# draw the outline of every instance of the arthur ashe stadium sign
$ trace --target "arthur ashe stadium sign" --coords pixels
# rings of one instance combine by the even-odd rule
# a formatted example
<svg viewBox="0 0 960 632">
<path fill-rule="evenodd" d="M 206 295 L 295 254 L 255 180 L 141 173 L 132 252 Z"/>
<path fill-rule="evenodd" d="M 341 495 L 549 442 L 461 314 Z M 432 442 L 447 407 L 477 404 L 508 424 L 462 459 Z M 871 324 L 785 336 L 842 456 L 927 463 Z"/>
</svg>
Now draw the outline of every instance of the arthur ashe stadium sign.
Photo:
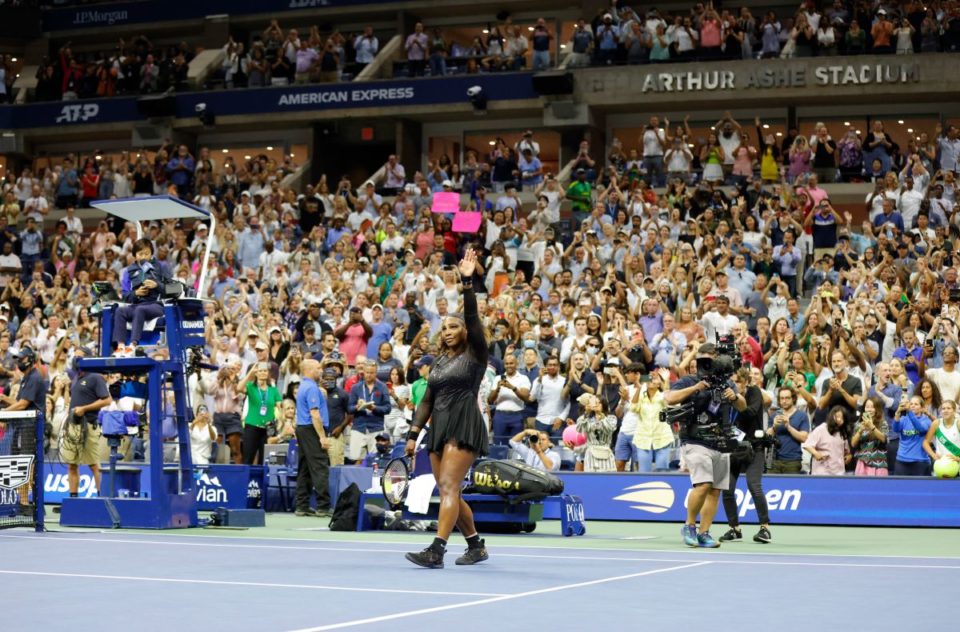
<svg viewBox="0 0 960 632">
<path fill-rule="evenodd" d="M 755 68 L 748 71 L 728 70 L 683 70 L 675 72 L 649 72 L 639 78 L 642 93 L 655 92 L 691 92 L 744 89 L 799 88 L 812 87 L 915 83 L 920 80 L 919 66 L 914 64 L 878 63 L 874 64 L 825 64 L 812 67 L 775 65 Z"/>
</svg>

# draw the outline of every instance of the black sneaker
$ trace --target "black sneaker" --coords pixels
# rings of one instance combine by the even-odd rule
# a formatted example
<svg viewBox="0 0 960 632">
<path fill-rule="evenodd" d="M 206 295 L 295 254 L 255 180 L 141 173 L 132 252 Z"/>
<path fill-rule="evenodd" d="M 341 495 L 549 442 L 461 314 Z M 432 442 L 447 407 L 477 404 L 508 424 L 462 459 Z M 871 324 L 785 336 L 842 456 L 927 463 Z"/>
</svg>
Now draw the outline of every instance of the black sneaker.
<svg viewBox="0 0 960 632">
<path fill-rule="evenodd" d="M 757 534 L 754 536 L 753 540 L 758 543 L 770 543 L 772 540 L 772 536 L 769 530 L 765 527 L 761 527 Z"/>
<path fill-rule="evenodd" d="M 315 517 L 318 515 L 316 511 L 310 507 L 305 509 L 298 509 L 294 512 L 296 516 L 303 517 Z"/>
<path fill-rule="evenodd" d="M 427 568 L 444 568 L 443 558 L 443 554 L 438 552 L 430 547 L 428 547 L 418 553 L 409 553 L 405 554 L 406 559 L 419 566 Z"/>
<path fill-rule="evenodd" d="M 719 538 L 721 542 L 726 542 L 737 541 L 742 540 L 742 533 L 739 529 L 731 528 Z"/>
<path fill-rule="evenodd" d="M 473 565 L 488 560 L 489 556 L 485 547 L 485 541 L 480 539 L 480 546 L 476 548 L 467 548 L 462 556 L 458 557 L 455 561 L 456 565 Z"/>
</svg>

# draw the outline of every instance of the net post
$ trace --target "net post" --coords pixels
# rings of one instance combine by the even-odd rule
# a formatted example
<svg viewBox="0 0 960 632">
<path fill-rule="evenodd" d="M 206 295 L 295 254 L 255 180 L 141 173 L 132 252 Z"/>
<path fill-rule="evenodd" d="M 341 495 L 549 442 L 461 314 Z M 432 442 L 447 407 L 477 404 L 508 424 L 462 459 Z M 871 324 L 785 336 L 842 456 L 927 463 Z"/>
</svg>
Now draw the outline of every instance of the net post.
<svg viewBox="0 0 960 632">
<path fill-rule="evenodd" d="M 34 469 L 34 512 L 35 532 L 42 533 L 45 529 L 44 483 L 44 450 L 45 428 L 45 414 L 41 411 L 37 411 L 36 430 L 35 464 Z"/>
</svg>

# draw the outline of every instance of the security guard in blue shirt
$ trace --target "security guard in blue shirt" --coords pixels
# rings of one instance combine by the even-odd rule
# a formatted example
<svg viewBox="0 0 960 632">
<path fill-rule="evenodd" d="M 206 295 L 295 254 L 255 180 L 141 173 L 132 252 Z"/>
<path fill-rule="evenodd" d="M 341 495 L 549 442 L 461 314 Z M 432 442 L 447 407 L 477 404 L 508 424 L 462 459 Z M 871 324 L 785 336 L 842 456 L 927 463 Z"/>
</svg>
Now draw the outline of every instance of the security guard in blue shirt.
<svg viewBox="0 0 960 632">
<path fill-rule="evenodd" d="M 46 406 L 46 399 L 48 387 L 45 379 L 37 368 L 37 357 L 35 351 L 29 347 L 25 347 L 20 351 L 17 361 L 17 367 L 23 376 L 20 381 L 16 398 L 6 395 L 0 396 L 0 401 L 4 402 L 6 411 L 34 410 L 43 416 Z"/>
</svg>

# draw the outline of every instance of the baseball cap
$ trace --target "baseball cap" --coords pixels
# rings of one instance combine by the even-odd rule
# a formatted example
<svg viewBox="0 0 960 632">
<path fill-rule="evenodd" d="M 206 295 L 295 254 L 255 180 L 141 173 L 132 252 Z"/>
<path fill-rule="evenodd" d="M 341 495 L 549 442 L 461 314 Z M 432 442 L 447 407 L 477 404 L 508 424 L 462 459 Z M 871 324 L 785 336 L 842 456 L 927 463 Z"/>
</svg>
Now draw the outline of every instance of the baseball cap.
<svg viewBox="0 0 960 632">
<path fill-rule="evenodd" d="M 256 343 L 255 348 L 257 350 L 266 350 L 269 348 L 267 344 L 264 341 L 260 341 Z"/>
<path fill-rule="evenodd" d="M 442 186 L 444 187 L 448 187 L 452 188 L 453 186 L 453 184 L 451 180 L 447 179 L 442 182 Z"/>
<path fill-rule="evenodd" d="M 418 368 L 425 366 L 431 366 L 434 362 L 434 358 L 431 354 L 427 354 L 422 356 L 417 360 L 415 361 L 414 366 Z"/>
<path fill-rule="evenodd" d="M 379 309 L 383 312 L 384 308 L 382 304 L 374 304 L 371 309 Z"/>
<path fill-rule="evenodd" d="M 391 438 L 388 432 L 381 432 L 375 436 L 375 440 L 380 441 L 391 441 Z"/>
</svg>

